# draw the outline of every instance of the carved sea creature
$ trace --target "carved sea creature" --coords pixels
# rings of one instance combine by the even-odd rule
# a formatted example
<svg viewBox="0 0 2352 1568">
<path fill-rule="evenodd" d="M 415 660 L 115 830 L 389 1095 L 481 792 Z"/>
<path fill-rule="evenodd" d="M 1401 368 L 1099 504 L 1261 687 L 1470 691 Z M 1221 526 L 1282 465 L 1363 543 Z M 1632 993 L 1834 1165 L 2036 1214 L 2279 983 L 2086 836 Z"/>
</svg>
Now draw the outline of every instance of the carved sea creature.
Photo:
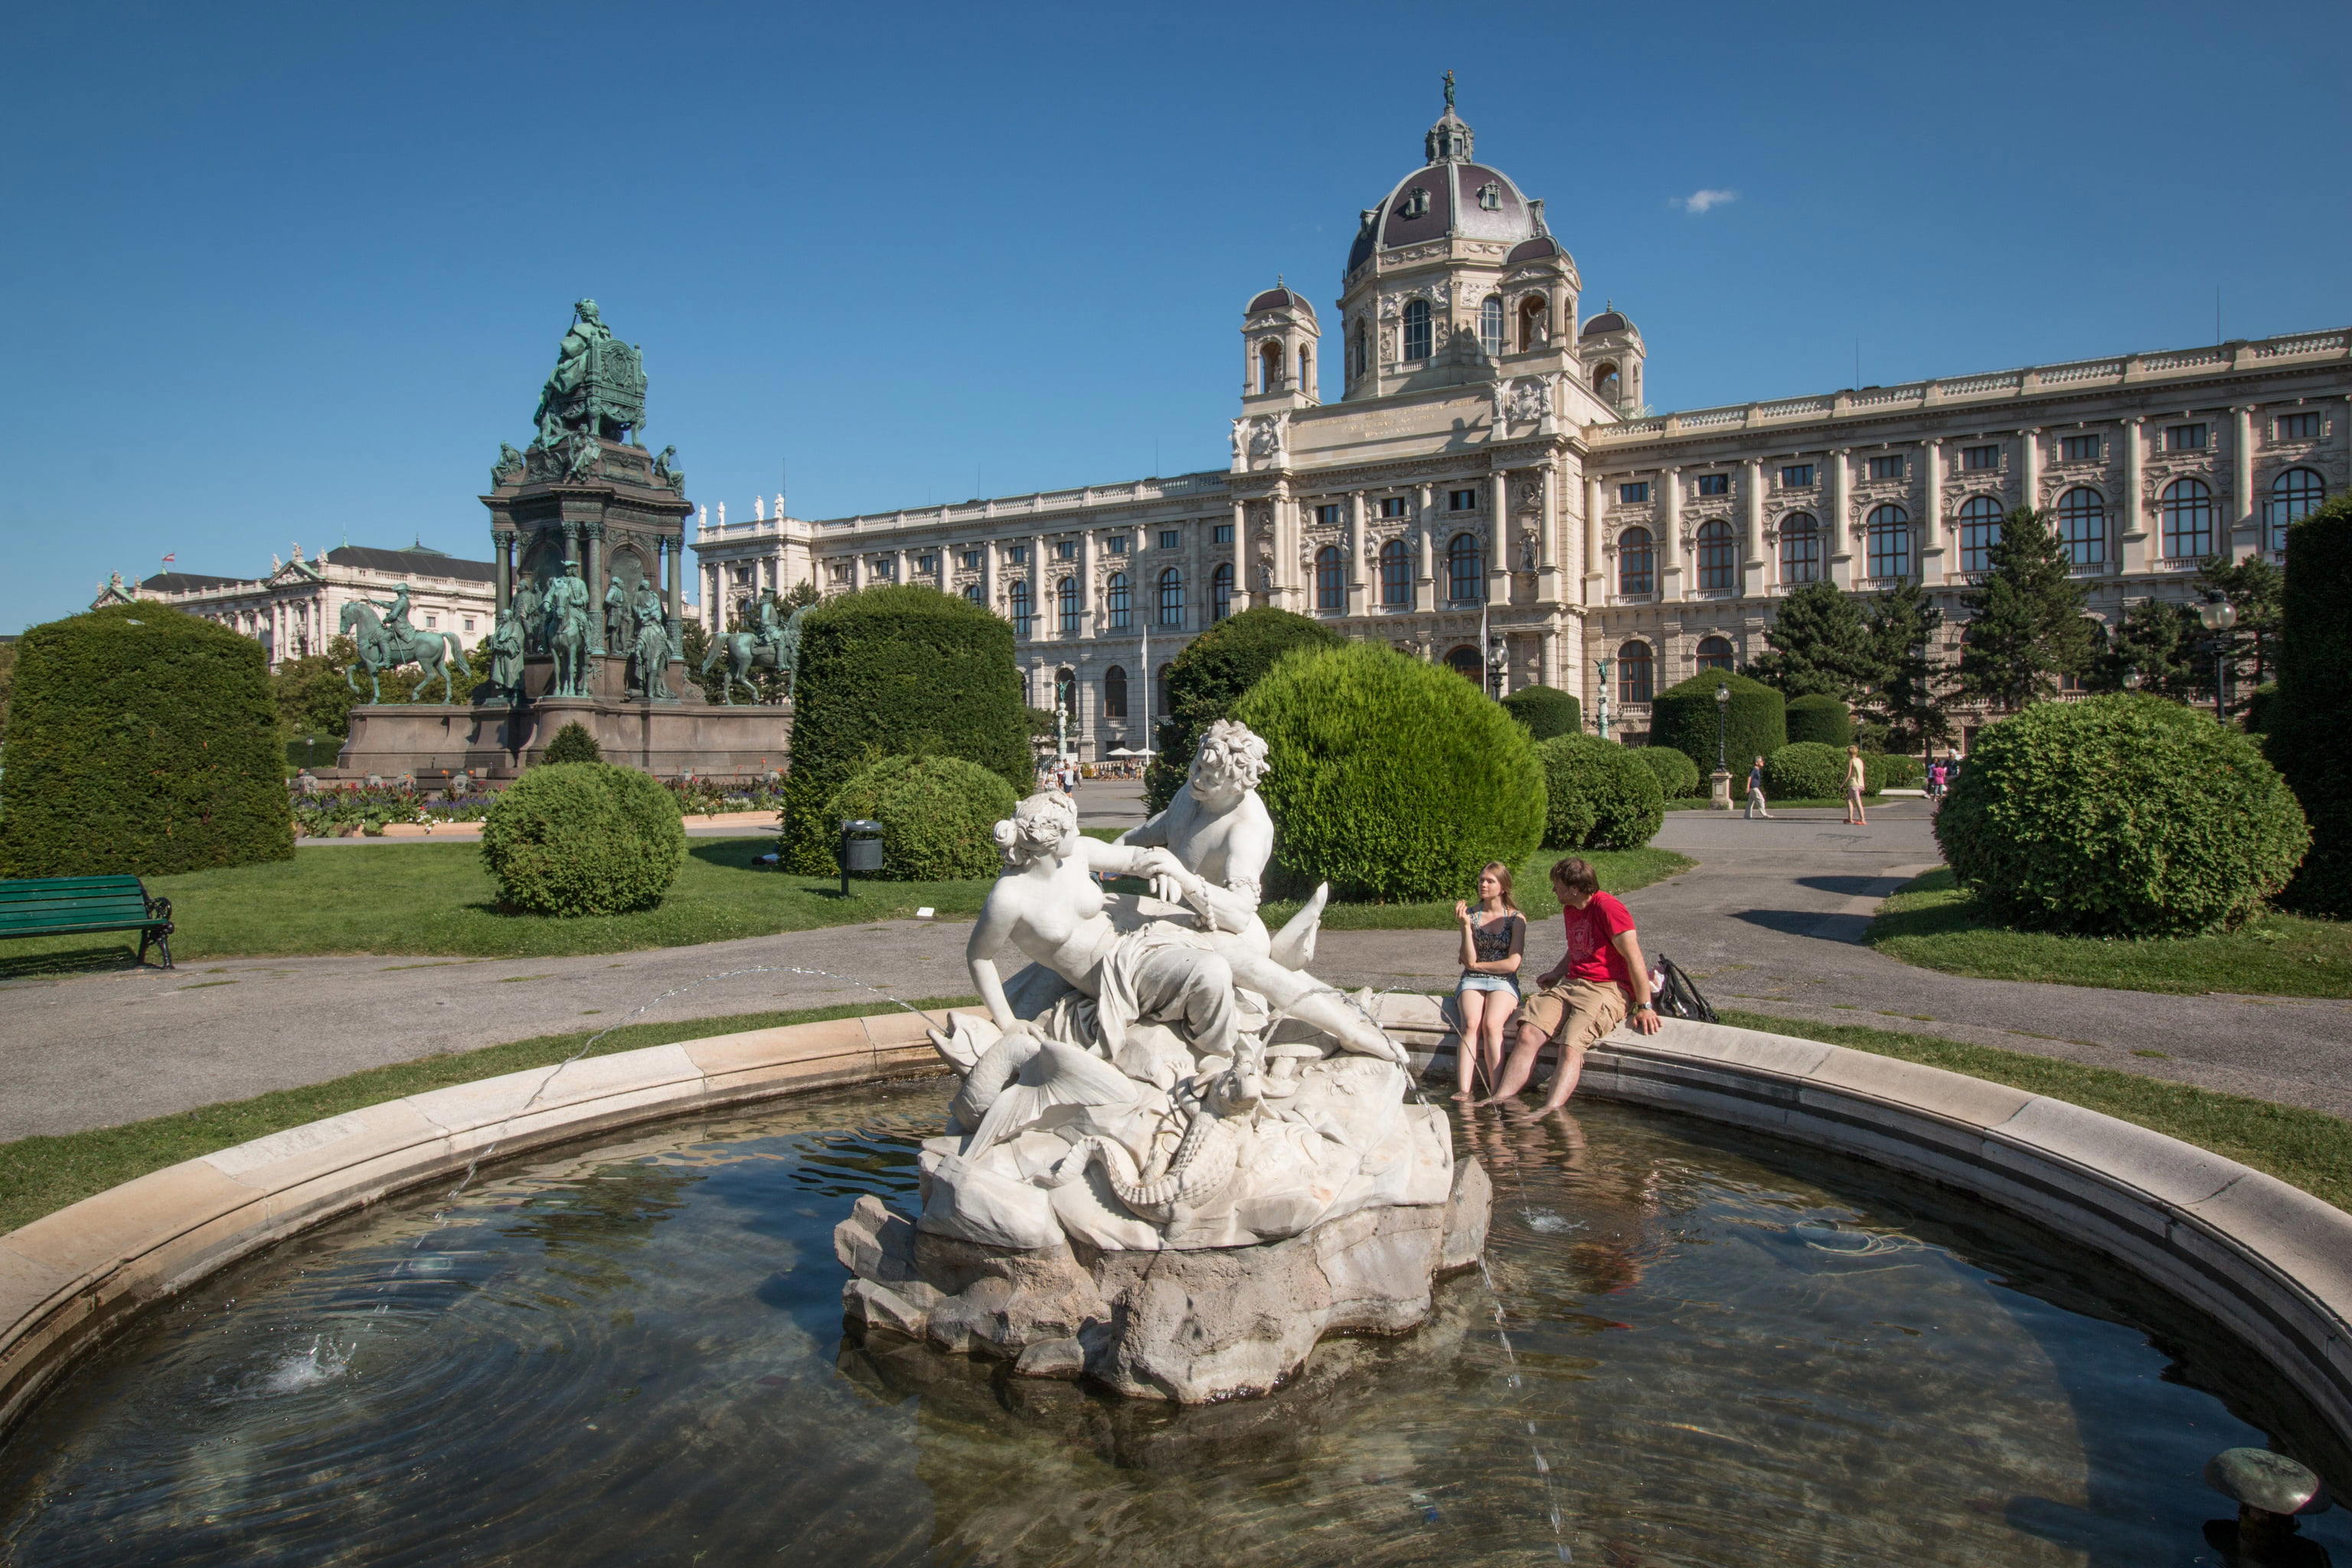
<svg viewBox="0 0 2352 1568">
<path fill-rule="evenodd" d="M 1165 1164 L 1139 1172 L 1130 1151 L 1118 1142 L 1097 1135 L 1086 1137 L 1057 1163 L 1047 1181 L 1057 1187 L 1080 1179 L 1090 1163 L 1100 1163 L 1113 1194 L 1127 1207 L 1147 1220 L 1165 1223 L 1179 1206 L 1197 1207 L 1217 1197 L 1232 1184 L 1238 1171 L 1239 1140 L 1231 1126 L 1206 1108 L 1194 1109 L 1183 1136 Z"/>
</svg>

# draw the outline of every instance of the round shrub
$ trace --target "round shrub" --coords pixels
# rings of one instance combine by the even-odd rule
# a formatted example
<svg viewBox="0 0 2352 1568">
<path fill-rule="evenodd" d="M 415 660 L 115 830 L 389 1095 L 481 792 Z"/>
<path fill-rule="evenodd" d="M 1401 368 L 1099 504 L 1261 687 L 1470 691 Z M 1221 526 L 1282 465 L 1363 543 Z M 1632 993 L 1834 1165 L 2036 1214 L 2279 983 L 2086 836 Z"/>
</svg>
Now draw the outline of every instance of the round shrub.
<svg viewBox="0 0 2352 1568">
<path fill-rule="evenodd" d="M 1759 754 L 1769 757 L 1788 742 L 1784 697 L 1777 689 L 1738 674 L 1706 671 L 1658 694 L 1653 701 L 1650 745 L 1672 745 L 1692 759 L 1703 779 L 1715 772 L 1717 757 L 1718 714 L 1716 695 L 1718 686 L 1727 688 L 1731 695 L 1725 721 L 1724 765 L 1736 775 L 1744 773 L 1748 759 Z"/>
<path fill-rule="evenodd" d="M 541 760 L 541 765 L 602 762 L 601 747 L 592 732 L 579 721 L 573 720 L 562 726 L 551 739 Z"/>
<path fill-rule="evenodd" d="M 552 916 L 610 915 L 653 908 L 671 886 L 686 856 L 686 837 L 675 795 L 650 776 L 631 769 L 595 762 L 534 766 L 498 795 L 483 821 L 481 855 L 506 907 Z"/>
<path fill-rule="evenodd" d="M 1000 868 L 1000 853 L 992 837 L 994 824 L 1013 815 L 1018 798 L 1011 785 L 992 772 L 957 757 L 901 756 L 886 759 L 856 773 L 826 802 L 824 816 L 831 823 L 860 818 L 879 821 L 883 829 L 883 879 L 911 881 L 972 879 L 993 877 Z"/>
<path fill-rule="evenodd" d="M 1766 755 L 1765 788 L 1771 798 L 1836 798 L 1843 796 L 1846 758 L 1844 749 L 1814 742 L 1791 742 Z"/>
<path fill-rule="evenodd" d="M 1343 900 L 1409 901 L 1459 898 L 1489 859 L 1517 866 L 1536 848 L 1544 826 L 1544 783 L 1530 738 L 1499 706 L 1451 669 L 1414 659 L 1377 644 L 1347 644 L 1289 653 L 1243 697 L 1232 715 L 1267 741 L 1270 768 L 1260 788 L 1276 826 L 1277 879 L 1285 890 L 1300 890 L 1326 879 Z"/>
<path fill-rule="evenodd" d="M 1558 735 L 1581 733 L 1580 701 L 1572 694 L 1550 686 L 1532 685 L 1512 692 L 1501 699 L 1503 707 L 1539 742 Z"/>
<path fill-rule="evenodd" d="M 1701 794 L 1700 774 L 1695 763 L 1682 752 L 1671 747 L 1651 745 L 1633 749 L 1633 755 L 1656 776 L 1664 799 L 1675 800 L 1694 798 Z"/>
<path fill-rule="evenodd" d="M 266 657 L 259 644 L 212 622 L 157 605 L 119 605 L 35 626 L 18 642 L 0 773 L 0 875 L 21 878 L 116 874 L 159 875 L 293 858 L 292 816 Z"/>
<path fill-rule="evenodd" d="M 1286 654 L 1297 647 L 1329 647 L 1342 641 L 1336 632 L 1307 617 L 1272 606 L 1258 606 L 1217 622 L 1181 650 L 1168 666 L 1165 685 L 1168 711 L 1154 714 L 1156 755 L 1145 773 L 1147 811 L 1162 810 L 1184 782 L 1201 736 L 1217 720 L 1232 718 L 1235 703 Z"/>
<path fill-rule="evenodd" d="M 1785 730 L 1790 742 L 1812 742 L 1842 748 L 1853 742 L 1854 727 L 1852 715 L 1845 704 L 1834 696 L 1820 693 L 1790 699 L 1785 706 Z"/>
<path fill-rule="evenodd" d="M 1926 769 L 1922 759 L 1906 754 L 1865 752 L 1866 794 L 1876 795 L 1886 789 L 1916 789 L 1924 787 Z"/>
<path fill-rule="evenodd" d="M 1565 734 L 1538 743 L 1535 753 L 1544 771 L 1548 802 L 1544 847 L 1559 849 L 1625 849 L 1645 845 L 1664 822 L 1664 796 L 1656 774 L 1643 760 L 1642 752 L 1600 737 Z"/>
<path fill-rule="evenodd" d="M 2076 703 L 2041 703 L 1982 731 L 1934 826 L 1956 878 L 1999 918 L 2017 926 L 2096 936 L 2186 936 L 2238 923 L 2287 883 L 2311 838 L 2292 793 L 2247 738 L 2165 698 L 2112 694 Z"/>
<path fill-rule="evenodd" d="M 993 773 L 1018 793 L 1030 788 L 1035 766 L 1010 625 L 983 607 L 923 585 L 881 585 L 833 598 L 813 608 L 804 620 L 794 691 L 790 766 L 782 814 L 780 853 L 785 868 L 807 875 L 835 875 L 838 819 L 828 816 L 825 805 L 854 774 L 887 756 L 924 755 L 955 756 Z"/>
</svg>

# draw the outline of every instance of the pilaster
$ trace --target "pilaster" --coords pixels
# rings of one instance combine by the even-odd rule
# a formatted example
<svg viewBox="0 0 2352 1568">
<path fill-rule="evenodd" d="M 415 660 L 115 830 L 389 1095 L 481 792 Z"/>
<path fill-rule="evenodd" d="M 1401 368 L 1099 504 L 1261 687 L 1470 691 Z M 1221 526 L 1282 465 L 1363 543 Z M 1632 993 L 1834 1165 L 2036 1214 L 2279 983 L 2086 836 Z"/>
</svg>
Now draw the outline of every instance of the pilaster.
<svg viewBox="0 0 2352 1568">
<path fill-rule="evenodd" d="M 1765 565 L 1761 552 L 1763 504 L 1761 461 L 1751 457 L 1742 464 L 1743 519 L 1742 596 L 1759 597 L 1766 594 Z"/>
<path fill-rule="evenodd" d="M 2148 561 L 2145 482 L 2144 419 L 2135 415 L 2121 421 L 2120 438 L 2124 446 L 2125 466 L 2123 493 L 2115 510 L 2119 533 L 2117 557 L 2126 574 L 2147 570 Z"/>
<path fill-rule="evenodd" d="M 2260 551 L 2259 511 L 2253 499 L 2253 407 L 2248 404 L 2232 408 L 2231 496 L 2231 506 L 2233 521 L 2232 536 L 2222 551 L 2232 561 L 2242 560 Z"/>
<path fill-rule="evenodd" d="M 1663 468 L 1661 476 L 1664 505 L 1659 560 L 1659 598 L 1661 602 L 1679 601 L 1684 597 L 1682 557 L 1682 500 L 1679 467 Z"/>
<path fill-rule="evenodd" d="M 1829 580 L 1843 590 L 1851 591 L 1854 586 L 1853 526 L 1851 494 L 1851 448 L 1834 448 L 1830 454 L 1831 503 L 1823 543 L 1828 554 L 1826 563 Z"/>
</svg>

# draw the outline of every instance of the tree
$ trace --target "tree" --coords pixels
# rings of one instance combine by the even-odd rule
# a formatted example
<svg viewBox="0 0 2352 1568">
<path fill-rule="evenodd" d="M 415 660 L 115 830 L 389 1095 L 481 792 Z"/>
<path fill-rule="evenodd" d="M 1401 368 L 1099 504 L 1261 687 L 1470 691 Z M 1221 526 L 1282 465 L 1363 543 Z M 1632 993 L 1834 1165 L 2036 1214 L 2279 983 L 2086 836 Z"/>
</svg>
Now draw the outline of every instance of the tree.
<svg viewBox="0 0 2352 1568">
<path fill-rule="evenodd" d="M 1997 709 L 2015 710 L 2056 695 L 2059 675 L 2080 674 L 2090 655 L 2090 633 L 2083 614 L 2084 589 L 2071 574 L 2067 554 L 2042 510 L 2020 507 L 2010 511 L 1989 553 L 1989 568 L 1976 589 L 1961 601 L 1969 613 L 1958 673 L 1960 691 Z"/>
<path fill-rule="evenodd" d="M 13 688 L 17 643 L 14 639 L 0 643 L 0 734 L 5 734 L 9 700 Z"/>
<path fill-rule="evenodd" d="M 2107 692 L 2126 690 L 2126 676 L 2136 671 L 2140 678 L 2140 690 L 2186 703 L 2210 700 L 2214 652 L 2211 639 L 2189 605 L 2151 598 L 2128 606 L 2120 624 L 2093 660 L 2085 682 L 2092 689 Z"/>
<path fill-rule="evenodd" d="M 1935 652 L 1943 616 L 1916 581 L 1906 580 L 1892 592 L 1878 596 L 1868 610 L 1868 625 L 1885 674 L 1864 707 L 1869 722 L 1885 726 L 1886 750 L 1900 753 L 1925 753 L 1953 740 L 1954 728 L 1943 703 L 1950 684 L 1949 671 Z"/>
<path fill-rule="evenodd" d="M 2276 659 L 2277 689 L 2266 707 L 2269 725 L 2264 752 L 2297 795 L 2313 834 L 2312 848 L 2280 900 L 2288 908 L 2338 920 L 2352 918 L 2352 493 L 2339 493 L 2289 528 Z"/>
<path fill-rule="evenodd" d="M 1830 582 L 1815 581 L 1789 593 L 1764 635 L 1769 647 L 1743 672 L 1780 690 L 1789 699 L 1825 694 L 1851 705 L 1884 682 L 1889 668 L 1880 646 L 1854 599 Z"/>
<path fill-rule="evenodd" d="M 2243 711 L 2254 689 L 2275 674 L 2276 647 L 2283 610 L 2284 574 L 2267 558 L 2257 554 L 2232 564 L 2218 554 L 2200 563 L 2199 586 L 2230 603 L 2237 616 L 2221 651 L 2229 662 L 2233 690 L 2239 695 L 2232 707 Z"/>
</svg>

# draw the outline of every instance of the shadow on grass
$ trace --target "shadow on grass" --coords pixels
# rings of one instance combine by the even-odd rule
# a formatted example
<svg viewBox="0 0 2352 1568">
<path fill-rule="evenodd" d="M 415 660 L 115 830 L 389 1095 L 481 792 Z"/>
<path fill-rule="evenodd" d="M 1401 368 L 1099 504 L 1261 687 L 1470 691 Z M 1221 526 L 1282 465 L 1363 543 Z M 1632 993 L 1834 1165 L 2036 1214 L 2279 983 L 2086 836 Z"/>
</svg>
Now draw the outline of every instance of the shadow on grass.
<svg viewBox="0 0 2352 1568">
<path fill-rule="evenodd" d="M 1909 885 L 1906 879 L 1889 877 L 1872 877 L 1854 875 L 1826 875 L 1797 878 L 1798 886 L 1846 897 L 1867 897 L 1876 900 L 1884 900 Z"/>
<path fill-rule="evenodd" d="M 142 968 L 135 945 L 110 945 L 0 958 L 0 982 L 39 977 L 121 972 Z M 159 961 L 146 966 L 162 968 Z"/>
</svg>

